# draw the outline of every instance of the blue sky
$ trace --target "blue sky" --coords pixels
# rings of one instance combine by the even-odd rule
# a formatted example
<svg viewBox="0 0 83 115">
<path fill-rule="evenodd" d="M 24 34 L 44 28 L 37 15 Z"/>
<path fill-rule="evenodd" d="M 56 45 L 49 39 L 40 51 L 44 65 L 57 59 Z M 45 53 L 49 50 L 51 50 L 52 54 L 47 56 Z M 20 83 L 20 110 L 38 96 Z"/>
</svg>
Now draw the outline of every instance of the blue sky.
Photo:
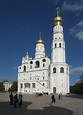
<svg viewBox="0 0 83 115">
<path fill-rule="evenodd" d="M 83 73 L 83 1 L 81 0 L 73 0 L 75 1 L 69 0 L 41 0 L 15 0 L 0 0 L 0 80 L 8 79 L 9 81 L 17 80 L 17 67 L 21 64 L 21 60 L 24 55 L 25 57 L 27 50 L 28 52 L 30 57 L 34 58 L 35 50 L 35 44 L 37 40 L 39 37 L 39 32 L 43 33 L 42 34 L 42 38 L 45 42 L 46 54 L 49 58 L 51 56 L 51 52 L 52 34 L 53 20 L 56 15 L 56 8 L 59 7 L 60 11 L 60 15 L 63 19 L 64 34 L 66 46 L 66 61 L 70 66 L 70 82 L 71 86 L 73 84 L 75 80 L 79 79 L 80 74 Z"/>
</svg>

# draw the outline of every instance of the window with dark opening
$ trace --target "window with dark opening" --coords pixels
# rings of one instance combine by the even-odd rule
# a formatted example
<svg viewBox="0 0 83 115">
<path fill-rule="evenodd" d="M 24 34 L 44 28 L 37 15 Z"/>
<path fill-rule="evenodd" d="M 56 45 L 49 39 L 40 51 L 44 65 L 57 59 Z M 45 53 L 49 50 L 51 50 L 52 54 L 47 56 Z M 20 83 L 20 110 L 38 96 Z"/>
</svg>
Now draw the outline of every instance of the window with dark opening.
<svg viewBox="0 0 83 115">
<path fill-rule="evenodd" d="M 64 68 L 62 66 L 60 69 L 60 73 L 64 73 Z"/>
<path fill-rule="evenodd" d="M 57 47 L 56 43 L 55 45 L 55 49 Z"/>
<path fill-rule="evenodd" d="M 30 88 L 30 83 L 26 83 L 24 84 L 26 89 L 26 87 Z"/>
<path fill-rule="evenodd" d="M 33 61 L 30 61 L 30 64 L 33 64 Z"/>
<path fill-rule="evenodd" d="M 59 43 L 59 47 L 61 47 L 61 43 Z"/>
<path fill-rule="evenodd" d="M 26 70 L 26 66 L 24 66 L 24 73 Z"/>
<path fill-rule="evenodd" d="M 32 88 L 35 88 L 35 83 L 32 83 Z"/>
<path fill-rule="evenodd" d="M 45 64 L 43 64 L 43 67 L 45 67 Z"/>
<path fill-rule="evenodd" d="M 35 62 L 36 66 L 34 67 L 39 68 L 40 64 L 40 62 L 38 61 Z"/>
<path fill-rule="evenodd" d="M 41 60 L 44 62 L 46 62 L 46 59 Z"/>
<path fill-rule="evenodd" d="M 54 66 L 53 71 L 53 73 L 56 73 L 56 68 Z"/>
</svg>

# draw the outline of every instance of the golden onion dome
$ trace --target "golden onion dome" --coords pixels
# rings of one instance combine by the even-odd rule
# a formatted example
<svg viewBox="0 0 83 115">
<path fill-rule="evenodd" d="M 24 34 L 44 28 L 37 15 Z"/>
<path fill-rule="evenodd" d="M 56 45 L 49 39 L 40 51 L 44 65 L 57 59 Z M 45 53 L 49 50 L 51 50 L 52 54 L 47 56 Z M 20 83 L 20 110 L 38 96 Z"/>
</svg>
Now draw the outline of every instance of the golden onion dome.
<svg viewBox="0 0 83 115">
<path fill-rule="evenodd" d="M 62 25 L 63 21 L 62 17 L 59 16 L 59 12 L 57 7 L 57 15 L 54 19 L 53 25 L 55 26 L 56 25 Z"/>
<path fill-rule="evenodd" d="M 41 38 L 41 31 L 39 34 L 39 38 L 36 43 L 37 44 L 44 44 L 44 42 Z"/>
<path fill-rule="evenodd" d="M 40 40 L 37 40 L 36 44 L 44 44 L 44 41 L 42 39 L 38 39 Z"/>
</svg>

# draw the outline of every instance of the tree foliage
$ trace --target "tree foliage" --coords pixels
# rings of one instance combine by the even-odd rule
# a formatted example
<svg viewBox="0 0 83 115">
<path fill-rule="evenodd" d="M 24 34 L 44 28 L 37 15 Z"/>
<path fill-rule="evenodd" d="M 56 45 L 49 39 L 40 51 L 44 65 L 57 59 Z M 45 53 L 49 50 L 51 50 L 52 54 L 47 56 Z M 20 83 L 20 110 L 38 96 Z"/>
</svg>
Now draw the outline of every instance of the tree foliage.
<svg viewBox="0 0 83 115">
<path fill-rule="evenodd" d="M 17 81 L 14 81 L 12 87 L 11 85 L 11 89 L 10 87 L 8 91 L 11 92 L 17 91 Z"/>
<path fill-rule="evenodd" d="M 81 83 L 77 83 L 73 86 L 70 86 L 70 92 L 73 93 L 83 95 L 83 82 Z"/>
<path fill-rule="evenodd" d="M 3 92 L 5 89 L 3 83 L 4 82 L 0 82 L 0 92 Z"/>
</svg>

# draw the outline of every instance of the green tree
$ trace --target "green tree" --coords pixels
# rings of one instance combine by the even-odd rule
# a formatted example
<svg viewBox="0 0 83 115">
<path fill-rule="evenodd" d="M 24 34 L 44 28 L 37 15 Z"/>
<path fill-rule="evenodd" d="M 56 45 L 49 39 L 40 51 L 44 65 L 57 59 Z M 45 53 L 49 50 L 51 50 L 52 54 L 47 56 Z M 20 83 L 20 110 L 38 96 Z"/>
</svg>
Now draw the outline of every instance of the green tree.
<svg viewBox="0 0 83 115">
<path fill-rule="evenodd" d="M 14 81 L 12 87 L 11 85 L 11 89 L 10 87 L 8 91 L 11 92 L 17 91 L 17 81 Z"/>
<path fill-rule="evenodd" d="M 3 92 L 5 89 L 3 83 L 4 82 L 0 82 L 0 92 Z"/>
<path fill-rule="evenodd" d="M 80 85 L 80 95 L 83 95 L 83 81 Z"/>
<path fill-rule="evenodd" d="M 79 83 L 77 83 L 73 86 L 70 86 L 70 92 L 73 93 L 83 95 L 83 82 Z"/>
<path fill-rule="evenodd" d="M 6 79 L 2 82 L 4 83 L 5 82 L 10 82 Z"/>
</svg>

